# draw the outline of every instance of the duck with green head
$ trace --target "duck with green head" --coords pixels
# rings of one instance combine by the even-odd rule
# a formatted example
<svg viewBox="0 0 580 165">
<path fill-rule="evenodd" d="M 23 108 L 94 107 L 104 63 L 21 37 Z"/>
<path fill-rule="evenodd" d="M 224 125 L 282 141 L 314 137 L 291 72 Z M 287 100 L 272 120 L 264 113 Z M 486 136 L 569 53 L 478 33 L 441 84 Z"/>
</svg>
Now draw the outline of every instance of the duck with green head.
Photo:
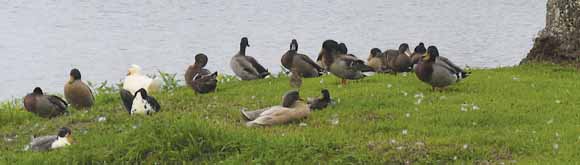
<svg viewBox="0 0 580 165">
<path fill-rule="evenodd" d="M 433 90 L 439 89 L 443 89 L 448 86 L 456 83 L 465 78 L 469 76 L 469 73 L 464 72 L 451 67 L 444 62 L 437 62 L 439 55 L 438 49 L 434 46 L 428 46 L 427 53 L 423 55 L 422 61 L 418 64 L 415 72 L 417 77 L 422 81 L 432 86 Z"/>
<path fill-rule="evenodd" d="M 267 69 L 257 62 L 257 60 L 250 56 L 246 56 L 246 49 L 249 45 L 248 38 L 244 37 L 241 39 L 239 52 L 231 58 L 230 66 L 235 74 L 242 80 L 251 80 L 260 79 L 264 78 L 270 74 Z"/>
</svg>

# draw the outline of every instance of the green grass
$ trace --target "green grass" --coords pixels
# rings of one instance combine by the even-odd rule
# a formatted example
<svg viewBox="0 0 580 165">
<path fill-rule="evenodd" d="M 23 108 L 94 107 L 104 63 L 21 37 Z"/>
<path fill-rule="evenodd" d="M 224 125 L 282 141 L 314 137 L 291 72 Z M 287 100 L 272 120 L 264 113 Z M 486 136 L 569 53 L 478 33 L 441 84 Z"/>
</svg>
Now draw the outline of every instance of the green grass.
<svg viewBox="0 0 580 165">
<path fill-rule="evenodd" d="M 243 108 L 256 109 L 279 104 L 283 93 L 290 89 L 287 77 L 243 82 L 224 77 L 216 93 L 200 95 L 185 87 L 178 87 L 155 95 L 162 106 L 161 112 L 150 116 L 129 116 L 122 106 L 118 94 L 111 89 L 101 90 L 96 97 L 97 105 L 88 111 L 71 109 L 70 115 L 50 120 L 38 117 L 23 110 L 20 101 L 6 102 L 0 106 L 0 161 L 15 163 L 44 163 L 48 161 L 73 163 L 134 162 L 158 162 L 183 161 L 200 163 L 251 164 L 297 164 L 302 163 L 345 164 L 406 163 L 515 163 L 576 163 L 580 161 L 580 75 L 575 69 L 551 65 L 536 64 L 496 69 L 475 69 L 471 77 L 443 92 L 432 92 L 429 86 L 419 81 L 414 74 L 402 75 L 375 75 L 360 81 L 352 81 L 346 86 L 338 86 L 338 79 L 333 76 L 305 79 L 301 93 L 302 97 L 319 96 L 320 89 L 328 88 L 337 104 L 327 109 L 314 112 L 307 119 L 287 125 L 261 128 L 247 128 L 241 120 L 239 110 Z M 48 152 L 32 152 L 23 150 L 32 135 L 54 134 L 62 125 L 72 128 L 76 143 L 68 147 Z M 107 121 L 97 122 L 98 116 L 105 116 Z M 420 104 L 415 103 L 423 94 Z"/>
</svg>

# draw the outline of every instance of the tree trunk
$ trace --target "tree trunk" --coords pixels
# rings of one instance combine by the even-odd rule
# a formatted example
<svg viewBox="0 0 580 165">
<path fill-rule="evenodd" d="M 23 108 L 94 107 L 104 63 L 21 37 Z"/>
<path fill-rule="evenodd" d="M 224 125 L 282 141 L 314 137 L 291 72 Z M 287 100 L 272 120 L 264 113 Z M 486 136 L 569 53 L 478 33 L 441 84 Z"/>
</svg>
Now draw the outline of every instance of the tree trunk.
<svg viewBox="0 0 580 165">
<path fill-rule="evenodd" d="M 533 61 L 545 61 L 562 64 L 563 63 L 567 64 L 571 63 L 576 64 L 580 64 L 580 0 L 548 0 L 547 5 L 546 27 L 540 32 L 538 37 L 535 39 L 533 47 L 528 54 L 521 62 L 522 63 Z"/>
</svg>

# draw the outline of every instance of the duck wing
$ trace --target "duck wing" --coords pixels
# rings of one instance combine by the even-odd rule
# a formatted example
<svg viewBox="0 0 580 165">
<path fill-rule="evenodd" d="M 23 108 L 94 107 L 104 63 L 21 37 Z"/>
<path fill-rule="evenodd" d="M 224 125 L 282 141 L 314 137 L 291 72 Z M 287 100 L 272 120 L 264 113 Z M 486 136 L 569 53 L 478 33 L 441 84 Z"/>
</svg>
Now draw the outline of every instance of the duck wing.
<svg viewBox="0 0 580 165">
<path fill-rule="evenodd" d="M 130 91 L 124 89 L 120 89 L 120 96 L 124 106 L 126 110 L 130 113 L 134 97 L 133 94 L 132 95 Z"/>
<path fill-rule="evenodd" d="M 152 106 L 152 108 L 156 111 L 154 112 L 159 112 L 160 108 L 161 108 L 160 105 L 154 97 L 150 96 L 149 96 L 146 98 L 145 99 L 150 106 Z"/>
<path fill-rule="evenodd" d="M 302 60 L 311 65 L 319 72 L 323 72 L 322 66 L 321 68 L 318 64 L 318 63 L 315 62 L 307 56 L 303 54 L 298 54 L 298 57 Z"/>
<path fill-rule="evenodd" d="M 68 103 L 61 98 L 57 96 L 53 95 L 49 95 L 47 98 L 50 102 L 51 103 L 55 106 L 56 106 L 59 111 L 62 112 L 66 111 L 67 107 L 68 107 Z"/>
<path fill-rule="evenodd" d="M 469 76 L 470 74 L 470 73 L 465 71 L 461 68 L 452 62 L 447 58 L 445 57 L 439 56 L 436 62 L 446 65 L 447 68 L 452 70 L 454 73 L 458 73 L 461 74 L 461 78 L 465 78 Z"/>
<path fill-rule="evenodd" d="M 248 61 L 249 61 L 253 68 L 254 67 L 258 73 L 262 74 L 263 73 L 267 73 L 268 71 L 268 70 L 264 68 L 261 64 L 259 64 L 256 59 L 250 56 L 245 56 Z"/>
<path fill-rule="evenodd" d="M 34 151 L 45 151 L 50 149 L 52 145 L 53 142 L 57 140 L 57 136 L 53 135 L 49 135 L 51 136 L 45 136 L 34 138 L 32 140 L 29 145 L 30 149 Z"/>
</svg>

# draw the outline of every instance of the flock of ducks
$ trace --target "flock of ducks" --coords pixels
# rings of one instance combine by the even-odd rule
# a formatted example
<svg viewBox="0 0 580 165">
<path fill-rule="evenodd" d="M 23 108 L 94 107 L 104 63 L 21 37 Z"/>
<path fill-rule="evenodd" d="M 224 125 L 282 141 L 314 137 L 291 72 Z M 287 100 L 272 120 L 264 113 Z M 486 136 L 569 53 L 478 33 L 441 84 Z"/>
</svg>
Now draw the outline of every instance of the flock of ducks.
<svg viewBox="0 0 580 165">
<path fill-rule="evenodd" d="M 298 89 L 302 86 L 302 78 L 309 78 L 318 77 L 328 73 L 340 77 L 342 85 L 346 85 L 348 80 L 357 80 L 366 77 L 365 72 L 388 73 L 394 74 L 414 71 L 419 80 L 430 85 L 433 90 L 442 90 L 446 87 L 456 83 L 465 78 L 470 74 L 439 54 L 437 47 L 433 46 L 426 48 L 423 43 L 417 45 L 412 54 L 407 43 L 401 43 L 398 49 L 390 49 L 383 52 L 377 48 L 372 48 L 366 62 L 349 53 L 346 44 L 331 40 L 324 41 L 320 52 L 315 62 L 307 55 L 298 53 L 298 42 L 294 38 L 290 43 L 290 49 L 281 56 L 281 63 L 290 75 L 290 85 L 293 89 L 285 93 L 281 104 L 262 109 L 250 111 L 241 110 L 241 116 L 246 122 L 246 126 L 269 126 L 283 124 L 305 118 L 314 110 L 320 110 L 325 108 L 332 102 L 330 92 L 326 89 L 321 89 L 321 97 L 304 100 L 300 97 Z M 45 95 L 40 87 L 34 88 L 33 92 L 24 97 L 23 102 L 26 110 L 44 118 L 53 118 L 67 113 L 68 104 L 77 109 L 89 108 L 95 104 L 95 99 L 93 93 L 88 85 L 82 81 L 80 71 L 75 68 L 70 71 L 70 77 L 64 86 L 64 94 L 66 101 L 56 95 Z M 161 107 L 157 100 L 149 94 L 161 90 L 162 83 L 161 79 L 154 79 L 142 74 L 139 65 L 131 65 L 120 89 L 121 102 L 130 115 L 139 114 L 150 115 L 160 111 Z M 216 91 L 218 72 L 212 72 L 204 68 L 208 62 L 208 57 L 203 53 L 195 55 L 195 61 L 193 65 L 188 66 L 184 76 L 186 84 L 197 93 L 203 94 Z M 248 38 L 242 37 L 239 50 L 231 59 L 230 66 L 237 77 L 242 80 L 250 80 L 263 79 L 270 75 L 269 71 L 254 58 L 246 54 L 246 48 L 250 46 Z M 28 148 L 37 151 L 45 151 L 66 146 L 72 143 L 72 130 L 63 126 L 56 135 L 33 138 Z"/>
</svg>

